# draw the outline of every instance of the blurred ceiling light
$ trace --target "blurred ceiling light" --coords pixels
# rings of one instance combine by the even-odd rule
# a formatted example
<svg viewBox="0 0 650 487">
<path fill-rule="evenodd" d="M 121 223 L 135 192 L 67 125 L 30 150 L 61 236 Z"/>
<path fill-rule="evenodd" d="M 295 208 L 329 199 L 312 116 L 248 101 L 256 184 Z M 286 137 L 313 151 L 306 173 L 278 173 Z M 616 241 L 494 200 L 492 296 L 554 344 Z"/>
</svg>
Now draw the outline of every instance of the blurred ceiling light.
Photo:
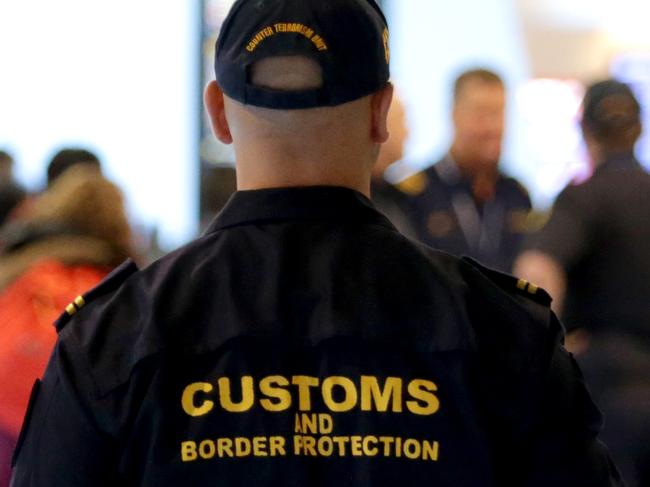
<svg viewBox="0 0 650 487">
<path fill-rule="evenodd" d="M 648 28 L 648 20 L 650 17 L 650 5 L 647 1 L 629 0 L 619 0 L 616 4 L 612 5 L 607 17 L 603 21 L 603 27 L 608 33 L 614 47 L 631 49 L 629 48 L 650 49 L 650 31 Z"/>
<path fill-rule="evenodd" d="M 543 26 L 561 28 L 585 30 L 594 28 L 600 26 L 603 18 L 606 18 L 606 14 L 609 5 L 614 2 L 606 0 L 517 0 L 519 7 L 527 20 Z"/>
<path fill-rule="evenodd" d="M 650 48 L 650 31 L 648 27 L 648 18 L 650 18 L 650 2 L 635 0 L 534 0 L 516 0 L 519 8 L 527 22 L 543 27 L 571 30 L 600 30 L 608 35 L 613 46 L 619 48 Z"/>
<path fill-rule="evenodd" d="M 538 192 L 537 199 L 541 206 L 548 206 L 565 185 L 576 178 L 583 180 L 589 169 L 585 159 L 578 122 L 580 114 L 581 102 L 584 92 L 584 86 L 576 80 L 566 79 L 533 79 L 522 85 L 517 92 L 517 107 L 522 117 L 522 135 L 535 161 L 535 184 Z"/>
</svg>

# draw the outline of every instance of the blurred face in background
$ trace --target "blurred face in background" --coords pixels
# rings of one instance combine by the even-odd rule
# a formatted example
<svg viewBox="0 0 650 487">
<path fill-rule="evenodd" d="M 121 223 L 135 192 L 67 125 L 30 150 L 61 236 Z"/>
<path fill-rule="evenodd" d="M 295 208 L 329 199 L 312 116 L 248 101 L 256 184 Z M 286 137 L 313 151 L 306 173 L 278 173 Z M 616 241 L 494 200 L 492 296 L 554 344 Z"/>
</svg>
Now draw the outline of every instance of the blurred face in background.
<svg viewBox="0 0 650 487">
<path fill-rule="evenodd" d="M 455 136 L 452 148 L 452 155 L 461 168 L 472 173 L 496 170 L 500 156 L 505 122 L 505 107 L 506 99 L 504 86 L 499 83 L 477 79 L 471 79 L 466 81 L 458 93 L 454 104 L 453 119 L 455 130 Z"/>
</svg>

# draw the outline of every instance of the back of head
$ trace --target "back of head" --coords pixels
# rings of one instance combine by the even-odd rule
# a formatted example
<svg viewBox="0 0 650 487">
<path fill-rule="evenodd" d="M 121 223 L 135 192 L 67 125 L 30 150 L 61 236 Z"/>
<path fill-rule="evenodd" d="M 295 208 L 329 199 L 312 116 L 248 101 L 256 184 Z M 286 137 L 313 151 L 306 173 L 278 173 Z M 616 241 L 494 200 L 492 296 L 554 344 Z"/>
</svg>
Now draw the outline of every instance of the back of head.
<svg viewBox="0 0 650 487">
<path fill-rule="evenodd" d="M 99 170 L 100 168 L 100 162 L 97 156 L 93 153 L 87 150 L 79 148 L 66 148 L 59 151 L 54 155 L 49 164 L 47 170 L 47 182 L 50 187 L 53 182 L 71 167 L 80 164 L 91 166 Z"/>
<path fill-rule="evenodd" d="M 92 165 L 78 164 L 72 166 L 59 177 L 55 179 L 49 188 L 35 201 L 30 218 L 33 223 L 56 224 L 77 234 L 95 238 L 108 243 L 123 254 L 124 258 L 131 254 L 131 232 L 121 191 L 117 186 L 103 177 Z"/>
<path fill-rule="evenodd" d="M 262 107 L 242 103 L 227 96 L 227 112 L 235 141 L 241 141 L 256 138 L 269 138 L 285 147 L 289 145 L 306 146 L 308 141 L 315 143 L 327 140 L 323 135 L 333 136 L 333 130 L 347 125 L 349 130 L 359 126 L 364 114 L 359 108 L 363 105 L 366 97 L 339 105 L 296 109 L 279 109 Z M 252 65 L 250 71 L 251 83 L 255 86 L 281 93 L 303 92 L 319 88 L 323 86 L 322 68 L 315 62 L 306 56 L 278 56 L 264 59 Z"/>
<path fill-rule="evenodd" d="M 11 154 L 3 150 L 0 150 L 0 227 L 25 197 L 25 191 L 14 181 L 13 170 L 14 159 Z"/>
<path fill-rule="evenodd" d="M 625 84 L 615 80 L 609 79 L 594 84 L 588 88 L 584 98 L 583 104 L 582 129 L 588 141 L 594 140 L 605 153 L 624 152 L 632 151 L 641 131 L 641 107 L 631 89 Z"/>
<path fill-rule="evenodd" d="M 0 183 L 7 183 L 11 181 L 13 177 L 13 165 L 14 161 L 12 156 L 7 152 L 3 150 L 0 150 Z"/>
<path fill-rule="evenodd" d="M 359 151 L 370 148 L 370 101 L 367 96 L 340 105 L 289 110 L 273 109 L 242 104 L 230 98 L 226 98 L 226 110 L 238 159 L 245 156 L 247 151 L 263 152 L 268 160 L 275 152 L 283 163 L 324 164 L 354 158 L 359 159 Z M 260 61 L 253 66 L 251 79 L 253 83 L 281 92 L 309 89 L 323 84 L 319 66 L 306 57 L 287 56 L 270 58 Z M 259 159 L 258 164 L 264 163 Z"/>
<path fill-rule="evenodd" d="M 8 152 L 4 150 L 0 150 L 0 166 L 9 166 L 13 165 L 13 157 Z"/>
<path fill-rule="evenodd" d="M 18 207 L 25 197 L 25 193 L 21 188 L 14 184 L 0 181 L 0 227 L 4 224 L 7 219 L 11 216 L 13 211 Z"/>
</svg>

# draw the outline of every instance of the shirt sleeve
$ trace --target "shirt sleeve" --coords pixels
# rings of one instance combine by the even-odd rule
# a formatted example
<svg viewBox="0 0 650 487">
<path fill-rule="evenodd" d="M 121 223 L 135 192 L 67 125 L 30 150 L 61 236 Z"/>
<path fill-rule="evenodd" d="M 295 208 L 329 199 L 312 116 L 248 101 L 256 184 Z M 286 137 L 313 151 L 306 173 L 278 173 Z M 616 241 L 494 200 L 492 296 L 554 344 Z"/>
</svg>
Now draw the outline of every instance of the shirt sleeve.
<svg viewBox="0 0 650 487">
<path fill-rule="evenodd" d="M 11 487 L 68 487 L 95 486 L 99 487 L 116 485 L 117 451 L 114 439 L 102 432 L 94 421 L 91 413 L 80 397 L 80 391 L 88 391 L 90 377 L 85 378 L 75 363 L 80 357 L 70 359 L 60 341 L 56 347 L 41 383 L 37 382 L 14 456 L 14 468 Z"/>
<path fill-rule="evenodd" d="M 569 269 L 588 253 L 593 241 L 593 232 L 589 208 L 581 199 L 575 188 L 567 188 L 558 198 L 553 208 L 549 221 L 539 232 L 529 238 L 525 248 L 538 250 L 549 255 L 559 262 L 565 269 Z"/>
<path fill-rule="evenodd" d="M 572 355 L 564 349 L 564 328 L 549 307 L 550 298 L 539 291 L 521 290 L 518 279 L 485 268 L 469 261 L 472 266 L 463 267 L 465 281 L 469 287 L 468 315 L 471 320 L 477 343 L 475 389 L 477 402 L 485 418 L 485 427 L 490 439 L 496 485 L 514 485 L 528 487 L 566 487 L 571 486 L 609 487 L 624 486 L 606 448 L 598 438 L 602 425 L 602 415 L 592 400 L 580 370 Z"/>
</svg>

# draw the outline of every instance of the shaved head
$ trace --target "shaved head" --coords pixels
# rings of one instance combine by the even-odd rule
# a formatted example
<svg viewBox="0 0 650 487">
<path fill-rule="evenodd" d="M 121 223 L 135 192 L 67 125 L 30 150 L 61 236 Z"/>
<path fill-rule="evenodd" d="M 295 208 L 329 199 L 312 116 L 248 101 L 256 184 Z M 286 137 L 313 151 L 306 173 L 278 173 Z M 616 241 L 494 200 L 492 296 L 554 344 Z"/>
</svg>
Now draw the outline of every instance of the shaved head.
<svg viewBox="0 0 650 487">
<path fill-rule="evenodd" d="M 280 110 L 247 105 L 230 98 L 214 82 L 206 89 L 206 105 L 211 117 L 215 134 L 222 142 L 234 144 L 238 170 L 238 185 L 240 189 L 261 187 L 324 184 L 349 186 L 369 194 L 370 172 L 377 158 L 380 145 L 388 139 L 387 116 L 392 96 L 391 84 L 375 93 L 341 105 L 312 108 Z M 305 56 L 278 56 L 261 60 L 252 65 L 249 72 L 249 83 L 266 89 L 296 92 L 318 89 L 323 85 L 322 69 L 318 63 Z"/>
<path fill-rule="evenodd" d="M 252 137 L 287 137 L 281 142 L 294 146 L 305 145 L 312 136 L 319 137 L 324 133 L 339 132 L 344 126 L 346 130 L 369 132 L 370 96 L 334 107 L 322 107 L 306 109 L 283 110 L 271 109 L 245 105 L 226 96 L 226 112 L 232 129 L 236 134 L 235 139 L 248 139 Z M 321 68 L 316 62 L 303 56 L 280 56 L 263 59 L 254 64 L 250 71 L 250 80 L 253 85 L 279 91 L 307 91 L 321 87 L 323 82 Z"/>
</svg>

